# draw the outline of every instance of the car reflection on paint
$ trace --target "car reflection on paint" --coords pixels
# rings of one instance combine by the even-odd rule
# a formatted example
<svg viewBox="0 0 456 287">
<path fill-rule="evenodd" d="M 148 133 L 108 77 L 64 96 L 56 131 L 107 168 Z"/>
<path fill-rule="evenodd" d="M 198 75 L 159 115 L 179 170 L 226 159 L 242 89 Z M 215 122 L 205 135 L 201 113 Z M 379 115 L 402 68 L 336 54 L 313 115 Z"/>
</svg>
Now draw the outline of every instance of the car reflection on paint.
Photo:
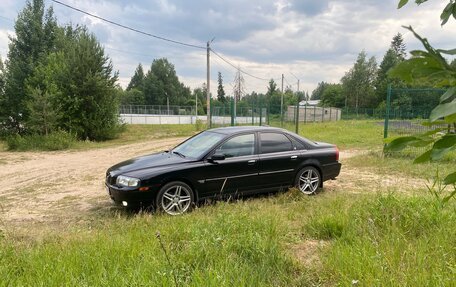
<svg viewBox="0 0 456 287">
<path fill-rule="evenodd" d="M 265 193 L 295 186 L 304 194 L 314 194 L 322 187 L 324 181 L 335 178 L 340 174 L 339 151 L 335 145 L 319 142 L 314 142 L 282 129 L 267 127 L 228 127 L 206 130 L 188 139 L 171 150 L 143 156 L 125 161 L 108 168 L 106 175 L 106 188 L 112 200 L 124 206 L 154 205 L 157 209 L 172 215 L 182 214 L 190 210 L 195 203 L 204 199 L 237 194 L 248 194 Z"/>
</svg>

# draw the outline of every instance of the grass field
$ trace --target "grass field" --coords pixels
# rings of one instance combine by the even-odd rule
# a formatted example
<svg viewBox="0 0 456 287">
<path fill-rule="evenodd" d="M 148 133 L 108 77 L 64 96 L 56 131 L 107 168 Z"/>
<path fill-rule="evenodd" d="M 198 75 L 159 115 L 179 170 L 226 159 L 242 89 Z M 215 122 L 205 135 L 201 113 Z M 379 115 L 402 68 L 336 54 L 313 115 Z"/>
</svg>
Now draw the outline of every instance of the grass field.
<svg viewBox="0 0 456 287">
<path fill-rule="evenodd" d="M 456 200 L 444 204 L 425 191 L 408 192 L 416 187 L 403 185 L 385 186 L 364 180 L 364 185 L 351 188 L 342 178 L 316 196 L 304 196 L 295 190 L 268 196 L 249 198 L 243 200 L 202 205 L 184 216 L 173 217 L 147 212 L 131 212 L 116 208 L 101 208 L 79 218 L 77 222 L 48 225 L 37 223 L 36 227 L 24 230 L 0 224 L 0 286 L 330 286 L 453 286 L 456 278 Z M 454 168 L 456 162 L 451 158 L 445 162 L 414 166 L 410 158 L 385 158 L 379 152 L 383 146 L 381 125 L 368 121 L 342 121 L 335 123 L 311 124 L 301 126 L 300 133 L 310 139 L 335 143 L 344 151 L 360 152 L 343 161 L 343 169 L 349 170 L 353 177 L 359 171 L 410 179 L 425 177 L 430 179 L 438 167 L 442 174 Z M 168 136 L 187 136 L 195 132 L 194 127 L 148 126 L 135 126 L 128 129 L 119 139 L 101 144 L 90 143 L 77 148 L 86 149 L 120 145 Z"/>
</svg>

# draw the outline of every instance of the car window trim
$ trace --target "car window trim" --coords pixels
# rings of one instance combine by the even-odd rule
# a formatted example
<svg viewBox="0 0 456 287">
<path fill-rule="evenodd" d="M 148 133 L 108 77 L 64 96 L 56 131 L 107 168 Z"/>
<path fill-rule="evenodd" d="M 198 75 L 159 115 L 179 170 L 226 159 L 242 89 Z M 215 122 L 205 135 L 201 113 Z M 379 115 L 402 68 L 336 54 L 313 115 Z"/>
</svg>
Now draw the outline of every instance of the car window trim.
<svg viewBox="0 0 456 287">
<path fill-rule="evenodd" d="M 202 158 L 205 160 L 206 160 L 215 153 L 216 150 L 222 145 L 229 140 L 237 136 L 247 135 L 252 134 L 254 135 L 254 153 L 251 155 L 247 155 L 235 157 L 227 158 L 226 159 L 240 158 L 245 157 L 253 156 L 258 155 L 258 151 L 256 143 L 257 143 L 258 139 L 257 132 L 256 132 L 246 131 L 248 132 L 244 132 L 231 135 L 228 136 L 223 139 L 210 150 L 207 155 Z"/>
</svg>

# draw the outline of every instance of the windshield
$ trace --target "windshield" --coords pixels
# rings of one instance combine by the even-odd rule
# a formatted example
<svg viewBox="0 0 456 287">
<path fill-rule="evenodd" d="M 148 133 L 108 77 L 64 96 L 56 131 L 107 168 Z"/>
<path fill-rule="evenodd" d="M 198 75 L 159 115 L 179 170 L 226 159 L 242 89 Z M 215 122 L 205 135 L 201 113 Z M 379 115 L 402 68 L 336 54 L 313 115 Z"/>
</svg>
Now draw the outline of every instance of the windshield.
<svg viewBox="0 0 456 287">
<path fill-rule="evenodd" d="M 195 136 L 184 142 L 172 150 L 173 153 L 176 153 L 185 157 L 196 158 L 200 157 L 206 153 L 218 142 L 224 137 L 224 135 L 212 132 L 205 131 Z"/>
</svg>

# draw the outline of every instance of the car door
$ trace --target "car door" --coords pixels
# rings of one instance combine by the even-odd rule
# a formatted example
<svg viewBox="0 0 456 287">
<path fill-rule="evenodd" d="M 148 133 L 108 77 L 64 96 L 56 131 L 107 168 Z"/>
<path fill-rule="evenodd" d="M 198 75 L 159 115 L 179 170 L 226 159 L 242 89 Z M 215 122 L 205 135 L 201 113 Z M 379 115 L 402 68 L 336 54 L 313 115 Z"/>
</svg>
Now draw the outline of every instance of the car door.
<svg viewBox="0 0 456 287">
<path fill-rule="evenodd" d="M 240 193 L 254 189 L 258 186 L 258 155 L 256 149 L 256 137 L 255 133 L 249 133 L 231 137 L 219 145 L 209 156 L 209 158 L 214 154 L 220 155 L 224 155 L 226 159 L 213 161 L 209 159 L 205 162 L 204 175 L 204 191 L 202 194 L 203 197 L 217 195 L 225 196 L 236 193 Z"/>
<path fill-rule="evenodd" d="M 261 132 L 259 135 L 259 144 L 260 148 L 259 153 L 259 180 L 262 184 L 261 188 L 282 187 L 288 187 L 293 181 L 293 177 L 294 177 L 302 156 L 302 152 L 296 149 L 292 142 L 284 133 L 276 132 Z"/>
</svg>

